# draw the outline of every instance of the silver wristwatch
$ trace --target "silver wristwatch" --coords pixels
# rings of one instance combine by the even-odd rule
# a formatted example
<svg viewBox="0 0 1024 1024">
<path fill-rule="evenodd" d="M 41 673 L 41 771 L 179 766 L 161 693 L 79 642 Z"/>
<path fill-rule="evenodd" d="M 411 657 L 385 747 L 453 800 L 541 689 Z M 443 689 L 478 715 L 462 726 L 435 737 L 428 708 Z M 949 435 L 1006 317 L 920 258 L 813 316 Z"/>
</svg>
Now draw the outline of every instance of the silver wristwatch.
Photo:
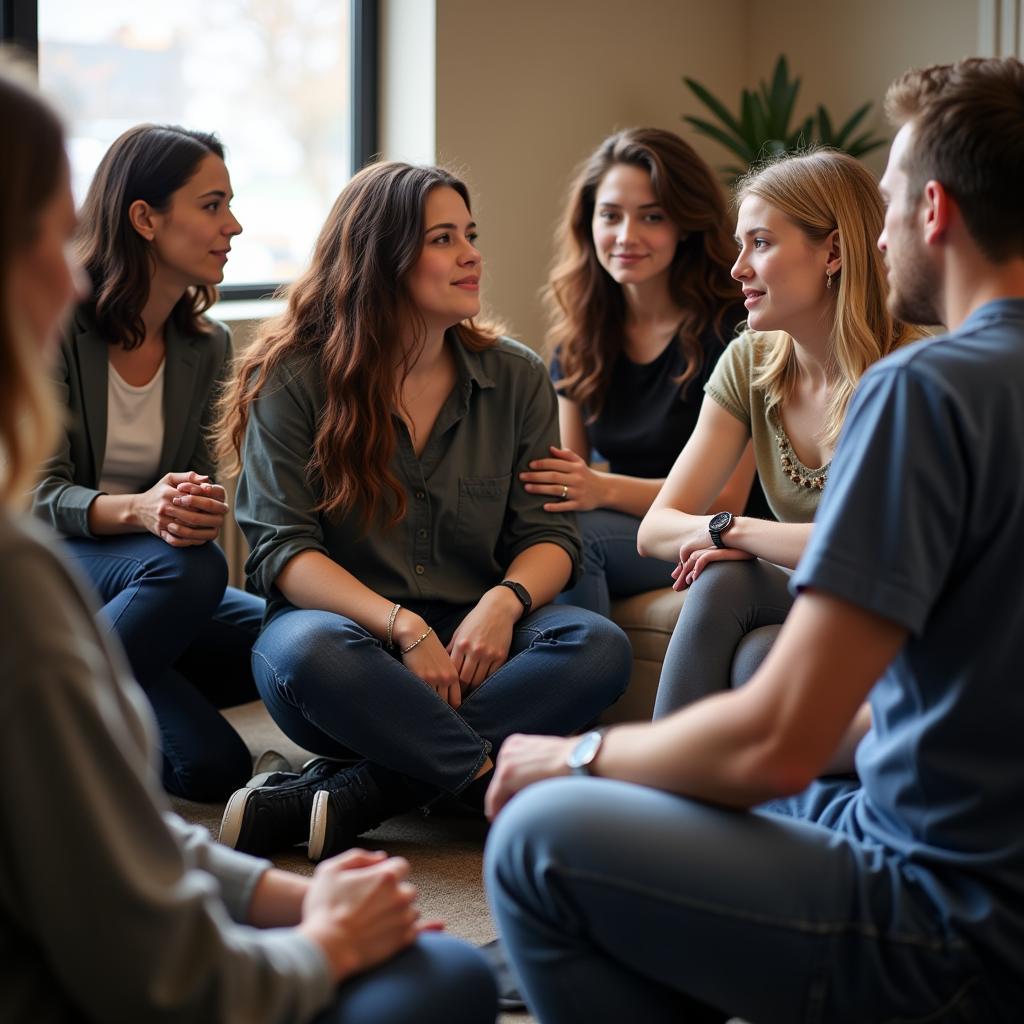
<svg viewBox="0 0 1024 1024">
<path fill-rule="evenodd" d="M 606 729 L 597 729 L 585 733 L 578 741 L 569 754 L 566 763 L 572 773 L 578 775 L 592 775 L 591 767 L 601 748 Z"/>
</svg>

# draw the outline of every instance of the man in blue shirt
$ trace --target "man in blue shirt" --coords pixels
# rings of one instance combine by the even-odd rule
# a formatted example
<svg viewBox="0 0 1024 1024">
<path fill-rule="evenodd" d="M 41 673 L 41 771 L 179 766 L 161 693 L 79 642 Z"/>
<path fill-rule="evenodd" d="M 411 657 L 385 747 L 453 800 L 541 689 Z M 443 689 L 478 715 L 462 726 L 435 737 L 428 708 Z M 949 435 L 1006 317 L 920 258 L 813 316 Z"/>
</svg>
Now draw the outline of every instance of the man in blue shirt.
<svg viewBox="0 0 1024 1024">
<path fill-rule="evenodd" d="M 488 799 L 492 815 L 530 782 L 572 772 L 601 778 L 561 780 L 532 788 L 500 813 L 489 843 L 487 870 L 493 907 L 529 1004 L 543 1021 L 614 1019 L 720 1021 L 733 1014 L 768 1022 L 1019 1021 L 1024 1010 L 1024 763 L 1019 737 L 1024 715 L 1024 484 L 1017 455 L 1024 424 L 1024 64 L 1011 59 L 968 61 L 906 73 L 889 90 L 886 108 L 898 129 L 881 186 L 889 207 L 879 246 L 888 254 L 893 314 L 908 321 L 946 323 L 949 334 L 907 347 L 868 370 L 850 408 L 810 545 L 793 579 L 799 597 L 773 650 L 747 688 L 714 696 L 652 725 L 625 726 L 579 739 L 511 737 L 503 749 Z M 824 774 L 854 767 L 860 779 Z"/>
</svg>

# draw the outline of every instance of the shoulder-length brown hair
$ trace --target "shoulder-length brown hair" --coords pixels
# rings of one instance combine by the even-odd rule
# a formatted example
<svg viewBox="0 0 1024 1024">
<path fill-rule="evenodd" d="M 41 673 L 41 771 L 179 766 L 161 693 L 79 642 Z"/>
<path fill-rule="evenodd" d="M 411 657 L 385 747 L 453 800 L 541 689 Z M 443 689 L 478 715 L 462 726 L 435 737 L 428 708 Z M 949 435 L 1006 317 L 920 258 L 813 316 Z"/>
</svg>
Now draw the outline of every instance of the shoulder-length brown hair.
<svg viewBox="0 0 1024 1024">
<path fill-rule="evenodd" d="M 142 124 L 125 131 L 107 150 L 94 176 L 82 208 L 76 238 L 76 254 L 91 279 L 92 296 L 87 305 L 102 337 L 129 350 L 143 343 L 146 329 L 140 316 L 149 296 L 154 266 L 151 245 L 132 226 L 128 213 L 132 203 L 141 199 L 158 211 L 168 210 L 173 194 L 192 178 L 204 158 L 211 154 L 224 159 L 224 148 L 215 135 L 171 125 Z M 201 315 L 217 300 L 217 289 L 207 285 L 191 286 L 173 308 L 170 319 L 184 334 L 206 333 L 210 327 Z"/>
<path fill-rule="evenodd" d="M 406 514 L 405 492 L 389 467 L 397 443 L 391 414 L 399 405 L 400 387 L 416 356 L 402 346 L 403 330 L 422 321 L 408 291 L 407 278 L 420 257 L 424 243 L 424 206 L 428 193 L 439 186 L 454 189 L 470 209 L 469 191 L 463 182 L 441 168 L 385 161 L 362 169 L 338 196 L 317 240 L 310 268 L 283 292 L 288 304 L 284 314 L 266 323 L 238 363 L 220 402 L 216 446 L 223 467 L 236 470 L 250 411 L 275 368 L 292 356 L 306 357 L 315 364 L 326 386 L 327 401 L 320 417 L 308 470 L 321 484 L 323 496 L 317 510 L 331 516 L 355 511 L 366 526 L 389 506 L 389 523 L 395 523 Z M 478 352 L 494 344 L 496 331 L 467 320 L 448 330 L 450 339 Z"/>
<path fill-rule="evenodd" d="M 9 282 L 13 265 L 36 238 L 42 209 L 54 198 L 67 170 L 63 128 L 56 114 L 33 90 L 24 74 L 5 57 L 0 58 L 0 120 L 5 132 L 4 158 L 0 162 L 0 503 L 9 503 L 24 496 L 42 458 L 48 453 L 57 428 L 54 398 L 42 364 L 40 342 L 19 318 L 16 296 L 12 295 Z"/>
<path fill-rule="evenodd" d="M 626 304 L 622 290 L 598 262 L 592 232 L 596 192 L 606 173 L 618 163 L 640 167 L 649 174 L 654 194 L 669 220 L 686 236 L 679 244 L 670 268 L 669 287 L 672 300 L 684 312 L 677 334 L 686 364 L 679 381 L 681 387 L 699 371 L 704 358 L 699 336 L 713 323 L 720 330 L 728 309 L 739 302 L 739 288 L 729 275 L 736 253 L 725 198 L 706 163 L 675 133 L 653 128 L 633 128 L 609 136 L 581 166 L 570 189 L 568 206 L 557 236 L 558 254 L 545 293 L 550 312 L 549 348 L 558 354 L 563 374 L 558 390 L 585 408 L 590 423 L 602 409 L 615 360 L 623 347 L 626 324 Z"/>
</svg>

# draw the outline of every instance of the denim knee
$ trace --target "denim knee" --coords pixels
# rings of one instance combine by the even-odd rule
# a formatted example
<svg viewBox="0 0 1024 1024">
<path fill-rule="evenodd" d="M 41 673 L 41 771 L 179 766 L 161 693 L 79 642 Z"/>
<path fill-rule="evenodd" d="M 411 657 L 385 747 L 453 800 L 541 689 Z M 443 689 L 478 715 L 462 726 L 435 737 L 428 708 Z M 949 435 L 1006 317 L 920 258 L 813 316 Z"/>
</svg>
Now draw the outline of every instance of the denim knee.
<svg viewBox="0 0 1024 1024">
<path fill-rule="evenodd" d="M 498 1013 L 496 981 L 483 956 L 466 942 L 443 934 L 423 934 L 411 947 L 371 971 L 348 981 L 340 990 L 336 1004 L 315 1019 L 314 1024 L 365 1024 L 376 1021 L 415 1021 L 419 1024 L 493 1024 Z"/>
<path fill-rule="evenodd" d="M 492 903 L 505 895 L 518 902 L 541 883 L 534 873 L 546 863 L 566 863 L 572 861 L 572 852 L 581 840 L 583 829 L 578 828 L 582 817 L 589 817 L 589 804 L 580 797 L 585 796 L 588 779 L 571 778 L 546 780 L 532 785 L 518 794 L 504 807 L 491 827 L 485 846 L 484 867 L 485 886 Z M 606 809 L 598 808 L 599 831 L 605 831 L 607 824 Z"/>
<path fill-rule="evenodd" d="M 199 546 L 183 548 L 174 548 L 160 541 L 152 556 L 146 558 L 144 575 L 151 580 L 159 579 L 164 586 L 173 588 L 173 598 L 181 600 L 194 609 L 204 608 L 203 618 L 212 615 L 222 600 L 228 581 L 228 568 L 224 554 L 216 544 L 209 542 Z"/>
<path fill-rule="evenodd" d="M 593 673 L 593 681 L 604 686 L 608 706 L 616 700 L 626 691 L 632 670 L 633 656 L 630 641 L 622 629 L 615 623 L 601 615 L 584 609 L 578 609 L 580 617 L 576 631 L 570 630 L 570 638 L 575 640 L 582 648 L 597 656 L 598 670 Z"/>
<path fill-rule="evenodd" d="M 276 616 L 263 631 L 253 649 L 271 670 L 278 686 L 287 686 L 293 693 L 307 686 L 320 686 L 341 675 L 358 678 L 362 675 L 356 667 L 364 657 L 379 649 L 379 642 L 360 627 L 344 617 L 327 612 L 312 610 L 291 610 Z"/>
<path fill-rule="evenodd" d="M 497 1013 L 497 986 L 492 970 L 481 954 L 464 941 L 445 935 L 422 936 L 418 944 L 435 965 L 435 981 L 420 991 L 413 1017 L 420 1024 L 491 1024 Z"/>
</svg>

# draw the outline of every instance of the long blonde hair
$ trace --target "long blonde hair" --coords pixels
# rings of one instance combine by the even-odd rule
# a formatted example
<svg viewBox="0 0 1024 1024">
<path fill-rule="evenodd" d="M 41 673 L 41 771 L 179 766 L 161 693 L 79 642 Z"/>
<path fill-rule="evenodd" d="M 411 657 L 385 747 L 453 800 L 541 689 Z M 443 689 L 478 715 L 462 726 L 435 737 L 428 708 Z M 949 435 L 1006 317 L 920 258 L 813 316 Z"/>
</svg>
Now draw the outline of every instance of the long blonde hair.
<svg viewBox="0 0 1024 1024">
<path fill-rule="evenodd" d="M 50 452 L 56 436 L 55 401 L 45 373 L 40 345 L 21 320 L 9 282 L 12 266 L 37 235 L 40 211 L 54 196 L 66 164 L 62 124 L 51 108 L 40 99 L 19 67 L 0 54 L 0 120 L 6 136 L 4 158 L 0 163 L 0 504 L 23 504 L 39 463 Z"/>
<path fill-rule="evenodd" d="M 846 153 L 825 149 L 787 156 L 749 173 L 737 183 L 736 204 L 753 194 L 785 214 L 816 244 L 838 229 L 842 268 L 833 276 L 832 289 L 834 296 L 831 359 L 827 368 L 832 384 L 832 393 L 821 435 L 822 442 L 835 446 L 853 393 L 866 368 L 901 345 L 922 336 L 922 332 L 893 318 L 886 305 L 888 287 L 883 257 L 876 244 L 884 222 L 884 207 L 876 182 L 864 166 Z M 754 375 L 753 385 L 764 390 L 766 411 L 786 401 L 792 392 L 799 371 L 792 338 L 782 334 Z"/>
</svg>

